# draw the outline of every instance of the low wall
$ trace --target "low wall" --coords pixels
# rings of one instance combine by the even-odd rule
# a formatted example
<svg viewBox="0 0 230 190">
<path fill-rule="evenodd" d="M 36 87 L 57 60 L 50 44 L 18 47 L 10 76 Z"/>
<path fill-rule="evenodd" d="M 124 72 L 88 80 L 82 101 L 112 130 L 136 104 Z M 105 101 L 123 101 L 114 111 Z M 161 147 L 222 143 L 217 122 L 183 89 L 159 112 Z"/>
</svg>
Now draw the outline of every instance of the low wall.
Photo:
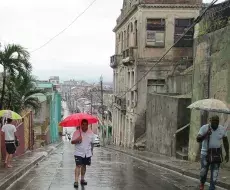
<svg viewBox="0 0 230 190">
<path fill-rule="evenodd" d="M 174 138 L 174 135 L 177 130 L 178 129 L 189 123 L 190 115 L 190 110 L 186 108 L 190 104 L 191 100 L 190 98 L 185 98 L 181 97 L 171 96 L 156 94 L 148 94 L 148 101 L 146 119 L 146 128 L 147 126 L 146 133 L 147 137 L 146 146 L 147 150 L 157 153 L 163 154 L 169 156 L 175 156 L 176 152 L 176 138 Z"/>
</svg>

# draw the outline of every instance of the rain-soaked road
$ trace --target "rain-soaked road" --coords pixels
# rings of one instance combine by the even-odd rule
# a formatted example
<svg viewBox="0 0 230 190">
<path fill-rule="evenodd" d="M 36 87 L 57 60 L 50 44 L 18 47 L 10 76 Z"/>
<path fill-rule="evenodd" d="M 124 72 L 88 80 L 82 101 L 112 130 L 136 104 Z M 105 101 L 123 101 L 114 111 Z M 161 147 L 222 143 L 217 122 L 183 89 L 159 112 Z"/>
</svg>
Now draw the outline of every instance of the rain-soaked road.
<svg viewBox="0 0 230 190">
<path fill-rule="evenodd" d="M 99 148 L 95 148 L 94 156 L 92 162 L 92 166 L 87 169 L 86 179 L 89 185 L 83 188 L 79 186 L 79 189 L 92 190 L 147 190 L 151 189 L 156 190 L 167 190 L 190 189 L 197 189 L 197 182 L 171 172 L 149 165 L 118 152 L 110 151 L 106 149 Z M 7 190 L 69 190 L 73 189 L 74 175 L 74 168 L 75 166 L 73 157 L 74 147 L 69 142 L 65 142 L 65 144 L 54 152 L 36 167 L 30 171 Z"/>
</svg>

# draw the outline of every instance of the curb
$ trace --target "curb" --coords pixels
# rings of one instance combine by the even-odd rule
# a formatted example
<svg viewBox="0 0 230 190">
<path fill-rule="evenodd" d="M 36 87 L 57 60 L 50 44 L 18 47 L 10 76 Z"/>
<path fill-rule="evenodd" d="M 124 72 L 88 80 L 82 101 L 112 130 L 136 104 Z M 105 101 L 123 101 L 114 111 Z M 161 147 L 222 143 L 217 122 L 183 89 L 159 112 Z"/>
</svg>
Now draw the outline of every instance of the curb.
<svg viewBox="0 0 230 190">
<path fill-rule="evenodd" d="M 115 148 L 109 147 L 107 147 L 107 146 L 103 148 L 105 148 L 120 152 L 122 153 L 133 157 L 149 163 L 152 164 L 156 165 L 169 170 L 179 173 L 182 175 L 196 179 L 200 180 L 200 178 L 199 174 L 195 174 L 186 170 L 184 170 L 180 168 L 165 164 L 161 163 L 157 161 L 152 160 L 143 156 L 138 155 L 134 153 L 130 153 L 125 151 L 126 150 L 120 150 Z M 217 184 L 217 186 L 222 187 L 220 188 L 230 189 L 230 184 L 225 183 L 220 181 L 218 181 Z"/>
<path fill-rule="evenodd" d="M 18 170 L 1 184 L 0 185 L 0 189 L 7 189 L 10 185 L 16 181 L 32 168 L 39 162 L 43 160 L 46 156 L 45 155 L 41 155 L 39 156 L 29 163 L 24 167 L 19 168 Z M 61 142 L 54 147 L 56 148 L 60 147 L 63 143 L 64 142 Z M 48 155 L 52 153 L 54 150 L 55 149 L 50 149 L 52 150 L 47 151 Z"/>
</svg>

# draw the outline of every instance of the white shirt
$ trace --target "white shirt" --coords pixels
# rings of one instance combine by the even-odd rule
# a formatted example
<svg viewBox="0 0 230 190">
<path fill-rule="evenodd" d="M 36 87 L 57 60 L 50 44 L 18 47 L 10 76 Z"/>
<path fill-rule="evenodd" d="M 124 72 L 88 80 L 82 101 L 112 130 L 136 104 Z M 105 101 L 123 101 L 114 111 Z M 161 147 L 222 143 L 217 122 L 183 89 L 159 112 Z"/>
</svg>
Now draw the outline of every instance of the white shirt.
<svg viewBox="0 0 230 190">
<path fill-rule="evenodd" d="M 211 127 L 212 133 L 210 137 L 209 148 L 220 148 L 221 146 L 221 142 L 224 137 L 227 137 L 227 129 L 224 127 L 223 126 L 219 125 L 217 129 L 214 131 Z M 207 155 L 208 139 L 207 137 L 204 141 L 203 139 L 201 153 L 203 155 Z M 209 125 L 205 125 L 201 127 L 199 132 L 198 134 L 202 136 L 206 134 L 207 133 L 209 129 Z"/>
<path fill-rule="evenodd" d="M 76 144 L 75 147 L 75 156 L 79 156 L 85 158 L 85 157 L 89 158 L 87 157 L 92 157 L 92 144 L 94 141 L 94 133 L 90 130 L 89 130 L 86 132 L 81 131 L 82 141 L 80 144 Z M 80 131 L 78 130 L 74 132 L 73 136 L 73 140 L 77 139 L 80 135 Z"/>
<path fill-rule="evenodd" d="M 3 132 L 5 133 L 5 141 L 14 141 L 15 140 L 15 136 L 16 128 L 14 125 L 10 124 L 5 124 L 4 126 L 3 124 L 2 131 Z"/>
</svg>

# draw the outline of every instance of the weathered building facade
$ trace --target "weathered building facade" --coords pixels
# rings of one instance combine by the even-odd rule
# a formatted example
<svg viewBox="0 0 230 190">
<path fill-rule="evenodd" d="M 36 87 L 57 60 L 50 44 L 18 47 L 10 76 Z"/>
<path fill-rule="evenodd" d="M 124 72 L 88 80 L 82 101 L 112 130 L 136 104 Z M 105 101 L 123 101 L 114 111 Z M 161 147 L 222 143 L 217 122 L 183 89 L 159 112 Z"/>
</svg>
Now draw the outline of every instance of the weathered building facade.
<svg viewBox="0 0 230 190">
<path fill-rule="evenodd" d="M 115 144 L 132 148 L 137 140 L 146 132 L 146 115 L 147 93 L 165 93 L 169 90 L 166 84 L 169 76 L 182 71 L 191 66 L 193 57 L 193 42 L 194 30 L 191 30 L 165 57 L 159 64 L 158 61 L 161 57 L 181 36 L 199 14 L 201 0 L 146 0 L 132 1 L 124 0 L 120 16 L 118 17 L 116 26 L 114 30 L 116 37 L 115 55 L 111 56 L 110 64 L 114 72 L 114 92 L 113 115 L 113 135 Z M 152 71 L 148 72 L 151 67 Z"/>
</svg>

